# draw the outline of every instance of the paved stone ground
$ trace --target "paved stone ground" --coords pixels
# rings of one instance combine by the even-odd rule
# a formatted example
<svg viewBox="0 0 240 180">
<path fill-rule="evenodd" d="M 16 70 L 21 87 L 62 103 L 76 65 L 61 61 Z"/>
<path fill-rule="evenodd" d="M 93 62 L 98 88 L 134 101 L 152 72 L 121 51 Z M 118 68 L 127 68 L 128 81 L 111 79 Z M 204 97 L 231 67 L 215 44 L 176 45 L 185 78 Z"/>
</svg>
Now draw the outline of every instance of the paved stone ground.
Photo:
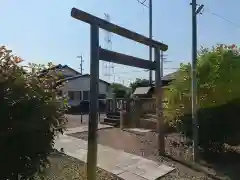
<svg viewBox="0 0 240 180">
<path fill-rule="evenodd" d="M 126 152 L 140 156 L 150 159 L 154 161 L 160 161 L 160 162 L 164 161 L 168 165 L 176 167 L 176 170 L 165 176 L 160 180 L 173 180 L 180 179 L 187 180 L 194 179 L 201 180 L 199 179 L 208 180 L 216 179 L 212 177 L 200 172 L 196 171 L 181 164 L 177 162 L 171 160 L 167 158 L 159 157 L 156 150 L 156 136 L 154 132 L 139 133 L 134 129 L 135 133 L 131 133 L 124 131 L 119 130 L 121 129 L 115 128 L 103 130 L 98 131 L 98 143 L 104 145 L 111 147 L 115 149 L 120 149 Z M 230 179 L 239 179 L 239 175 L 240 169 L 238 158 L 234 158 L 234 164 L 233 161 L 229 162 L 221 161 L 220 165 L 218 164 L 207 164 L 206 171 L 211 172 L 211 174 L 215 174 L 218 176 L 222 177 L 222 179 L 226 179 L 226 175 Z M 168 151 L 175 156 L 179 156 L 180 154 L 184 154 L 184 160 L 189 158 L 177 148 L 171 147 L 173 148 L 169 148 L 166 142 L 166 151 Z M 70 135 L 82 139 L 87 141 L 87 132 L 83 133 L 77 133 Z M 79 122 L 76 117 L 74 122 L 78 122 L 79 127 Z M 189 152 L 186 154 L 192 154 Z M 239 152 L 240 155 L 240 149 Z"/>
<path fill-rule="evenodd" d="M 151 160 L 145 159 L 142 157 L 138 156 L 119 150 L 114 149 L 103 145 L 98 145 L 98 167 L 99 167 L 107 171 L 119 176 L 121 178 L 128 180 L 154 180 L 167 174 L 175 169 L 162 163 L 158 163 Z M 88 161 L 87 160 L 87 141 L 79 139 L 66 135 L 60 135 L 58 139 L 55 144 L 55 148 L 59 150 L 64 147 L 64 153 L 72 157 L 74 157 L 84 162 Z"/>
<path fill-rule="evenodd" d="M 157 154 L 156 136 L 154 132 L 148 132 L 143 135 L 138 135 L 121 130 L 117 128 L 109 129 L 98 131 L 98 142 L 99 144 L 111 147 L 115 149 L 119 149 L 123 150 L 128 153 L 134 154 L 142 157 L 148 159 L 158 162 L 163 162 L 168 165 L 176 168 L 177 169 L 161 178 L 161 180 L 190 180 L 194 179 L 199 180 L 213 180 L 209 177 L 203 173 L 195 171 L 179 163 L 173 161 L 166 158 L 160 157 Z M 77 137 L 87 141 L 88 134 L 86 133 L 80 133 L 72 134 L 71 136 Z"/>
<path fill-rule="evenodd" d="M 44 172 L 38 175 L 34 180 L 87 180 L 86 163 L 77 159 L 64 154 L 57 152 L 53 152 L 48 158 L 50 165 Z M 97 168 L 96 176 L 96 180 L 123 180 L 123 179 L 119 177 L 100 168 Z"/>
</svg>

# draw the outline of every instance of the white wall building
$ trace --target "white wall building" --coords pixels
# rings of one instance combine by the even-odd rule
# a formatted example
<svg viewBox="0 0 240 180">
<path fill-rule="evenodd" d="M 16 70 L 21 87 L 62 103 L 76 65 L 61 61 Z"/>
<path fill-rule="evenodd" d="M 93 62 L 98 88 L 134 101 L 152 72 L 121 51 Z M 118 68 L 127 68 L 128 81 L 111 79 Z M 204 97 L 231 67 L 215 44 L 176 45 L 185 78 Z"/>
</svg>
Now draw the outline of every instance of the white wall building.
<svg viewBox="0 0 240 180">
<path fill-rule="evenodd" d="M 71 106 L 75 106 L 79 105 L 81 101 L 89 101 L 90 95 L 90 75 L 88 74 L 82 74 L 66 65 L 62 66 L 63 65 L 59 65 L 52 68 L 56 73 L 60 73 L 63 77 L 64 78 L 60 81 L 64 81 L 63 86 L 61 86 L 59 90 L 61 94 L 66 95 L 68 95 L 69 99 L 69 105 Z M 99 99 L 104 99 L 112 96 L 111 95 L 110 83 L 107 82 L 103 80 L 99 79 Z"/>
<path fill-rule="evenodd" d="M 64 79 L 65 82 L 63 86 L 60 88 L 62 93 L 69 96 L 69 105 L 71 106 L 75 106 L 79 105 L 81 101 L 88 101 L 90 97 L 90 76 L 89 74 L 85 74 L 83 75 L 79 75 Z M 99 82 L 99 99 L 104 99 L 111 96 L 110 87 L 109 89 L 110 84 L 107 82 L 100 79 Z"/>
</svg>

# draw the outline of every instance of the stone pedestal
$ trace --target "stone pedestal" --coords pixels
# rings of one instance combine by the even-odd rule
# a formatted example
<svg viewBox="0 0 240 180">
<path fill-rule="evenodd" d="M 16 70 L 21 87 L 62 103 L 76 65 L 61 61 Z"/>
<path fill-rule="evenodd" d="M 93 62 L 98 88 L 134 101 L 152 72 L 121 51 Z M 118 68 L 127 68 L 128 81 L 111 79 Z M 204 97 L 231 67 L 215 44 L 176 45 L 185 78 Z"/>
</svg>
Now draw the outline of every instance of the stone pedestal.
<svg viewBox="0 0 240 180">
<path fill-rule="evenodd" d="M 131 127 L 134 128 L 138 127 L 140 122 L 141 112 L 142 114 L 142 105 L 140 100 L 135 100 L 135 101 L 131 110 Z"/>
<path fill-rule="evenodd" d="M 120 113 L 120 129 L 128 128 L 129 126 L 129 116 L 127 115 L 129 115 L 127 111 L 123 110 L 121 110 Z"/>
<path fill-rule="evenodd" d="M 114 93 L 112 94 L 113 104 L 112 102 L 113 108 L 113 112 L 116 112 L 117 110 L 117 105 L 116 94 Z"/>
</svg>

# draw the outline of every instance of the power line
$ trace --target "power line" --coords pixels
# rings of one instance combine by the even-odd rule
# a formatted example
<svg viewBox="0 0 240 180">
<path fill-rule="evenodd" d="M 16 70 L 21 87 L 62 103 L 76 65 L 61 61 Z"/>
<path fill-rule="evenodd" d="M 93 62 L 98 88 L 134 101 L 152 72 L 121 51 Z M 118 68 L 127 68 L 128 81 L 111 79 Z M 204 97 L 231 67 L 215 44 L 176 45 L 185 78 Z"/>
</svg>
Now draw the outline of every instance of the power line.
<svg viewBox="0 0 240 180">
<path fill-rule="evenodd" d="M 152 0 L 149 0 L 148 6 L 145 4 L 147 0 L 137 0 L 137 2 L 146 7 L 149 9 L 149 38 L 151 39 L 153 38 L 152 31 Z M 166 57 L 165 59 L 164 55 L 162 51 L 160 52 L 161 68 L 161 77 L 163 77 L 164 71 L 163 73 L 164 69 L 163 66 L 165 62 L 169 62 L 170 61 L 165 61 Z M 149 60 L 152 61 L 152 48 L 150 45 L 149 50 Z M 150 69 L 149 73 L 149 77 L 150 85 L 152 84 L 152 72 Z"/>
<path fill-rule="evenodd" d="M 126 84 L 126 81 L 128 81 L 128 85 L 130 81 L 133 82 L 134 82 L 136 78 L 145 79 L 147 78 L 143 76 L 139 77 L 141 76 L 134 77 L 136 76 L 131 77 L 133 78 L 129 78 L 129 74 L 127 73 L 141 73 L 150 71 L 148 70 L 134 70 L 132 71 L 118 72 L 118 74 L 116 76 L 116 81 L 118 78 L 118 82 L 120 82 L 124 84 Z M 143 75 L 142 73 L 141 75 Z"/>
<path fill-rule="evenodd" d="M 148 0 L 149 1 L 148 6 L 145 4 L 147 0 L 143 0 L 141 1 L 142 0 L 137 0 L 137 2 L 146 7 L 149 9 L 149 37 L 151 40 L 153 36 L 152 35 L 152 0 Z M 149 46 L 149 60 L 152 61 L 152 46 Z M 151 86 L 152 84 L 152 70 L 150 70 L 149 73 L 149 82 Z"/>
<path fill-rule="evenodd" d="M 240 25 L 230 20 L 229 20 L 226 18 L 222 16 L 212 12 L 210 12 L 211 14 L 229 23 L 239 28 L 240 28 Z"/>
<path fill-rule="evenodd" d="M 204 12 L 206 12 L 224 21 L 237 27 L 238 28 L 240 28 L 240 25 L 238 23 L 231 21 L 233 20 L 228 20 L 230 19 L 223 17 L 225 16 L 220 15 L 217 13 L 213 12 L 208 8 L 204 7 Z"/>
<path fill-rule="evenodd" d="M 145 4 L 146 2 L 146 0 L 140 1 L 141 0 L 137 0 L 137 2 L 148 8 L 150 7 Z"/>
<path fill-rule="evenodd" d="M 223 16 L 217 13 L 213 12 L 205 5 L 204 6 L 204 7 L 201 13 L 200 14 L 202 14 L 204 12 L 206 12 L 214 16 L 227 22 L 239 28 L 240 28 L 240 24 L 237 23 L 232 21 L 233 20 L 228 20 L 230 19 L 226 18 Z"/>
<path fill-rule="evenodd" d="M 225 16 L 220 15 L 217 13 L 210 11 L 210 9 L 205 7 L 204 5 L 204 12 L 210 13 L 212 15 L 225 21 L 225 22 L 229 22 L 228 23 L 233 25 L 239 28 L 240 28 L 240 24 L 237 23 L 232 21 L 233 20 L 228 20 L 230 19 L 223 17 Z M 137 0 L 138 3 L 148 8 L 150 7 L 147 5 L 146 4 L 146 0 L 140 1 L 141 0 Z M 199 13 L 202 14 L 202 12 Z"/>
</svg>

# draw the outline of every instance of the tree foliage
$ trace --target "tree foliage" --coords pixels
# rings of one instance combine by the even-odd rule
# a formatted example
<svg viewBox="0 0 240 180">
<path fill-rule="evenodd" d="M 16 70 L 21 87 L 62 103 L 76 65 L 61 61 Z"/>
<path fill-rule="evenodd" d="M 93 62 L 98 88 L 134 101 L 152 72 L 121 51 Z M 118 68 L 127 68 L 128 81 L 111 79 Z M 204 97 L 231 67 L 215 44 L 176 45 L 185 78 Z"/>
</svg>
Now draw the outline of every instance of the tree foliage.
<svg viewBox="0 0 240 180">
<path fill-rule="evenodd" d="M 132 90 L 133 93 L 137 87 L 148 87 L 150 84 L 149 80 L 145 79 L 141 79 L 137 78 L 135 82 L 131 83 L 130 86 Z"/>
<path fill-rule="evenodd" d="M 121 84 L 117 83 L 112 83 L 111 86 L 112 92 L 115 93 L 117 98 L 121 98 L 125 97 L 128 93 L 129 89 L 128 91 L 128 88 Z"/>
<path fill-rule="evenodd" d="M 0 169 L 1 167 L 0 179 L 8 179 L 13 180 L 18 179 L 18 175 L 23 179 L 27 179 L 33 175 L 46 165 L 48 154 L 52 151 L 54 139 L 58 132 L 63 132 L 65 122 L 64 114 L 65 106 L 60 103 L 62 99 L 57 97 L 56 84 L 56 77 L 48 74 L 40 78 L 38 75 L 42 67 L 30 63 L 30 71 L 26 71 L 16 63 L 22 62 L 18 58 L 12 55 L 10 51 L 1 45 L 0 50 L 0 121 L 0 140 L 1 144 L 0 153 Z"/>
<path fill-rule="evenodd" d="M 213 148 L 214 145 L 221 145 L 225 142 L 230 142 L 235 136 L 236 138 L 239 131 L 239 126 L 240 124 L 238 112 L 240 111 L 240 88 L 239 84 L 240 74 L 240 50 L 235 46 L 228 46 L 218 45 L 212 49 L 202 48 L 199 53 L 197 64 L 197 76 L 198 96 L 197 100 L 199 109 L 197 114 L 199 122 L 200 144 L 203 148 Z M 165 118 L 170 125 L 175 127 L 180 131 L 191 137 L 192 136 L 191 117 L 191 64 L 181 64 L 179 70 L 176 74 L 176 80 L 173 81 L 169 87 L 169 90 L 165 94 L 167 101 L 164 113 Z"/>
</svg>

